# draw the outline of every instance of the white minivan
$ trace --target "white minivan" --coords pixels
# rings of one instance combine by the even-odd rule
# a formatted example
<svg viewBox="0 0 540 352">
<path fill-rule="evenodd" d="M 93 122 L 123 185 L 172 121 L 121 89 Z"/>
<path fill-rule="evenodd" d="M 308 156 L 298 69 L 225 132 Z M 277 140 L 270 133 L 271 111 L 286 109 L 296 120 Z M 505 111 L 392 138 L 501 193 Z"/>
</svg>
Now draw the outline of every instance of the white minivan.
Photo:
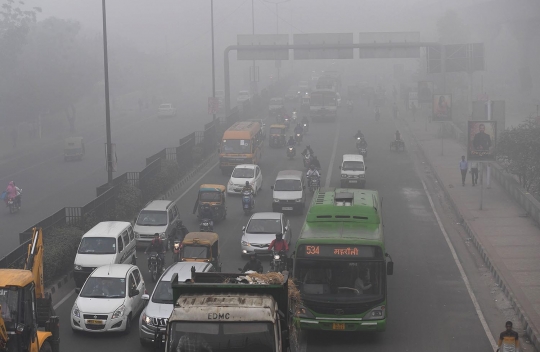
<svg viewBox="0 0 540 352">
<path fill-rule="evenodd" d="M 88 277 L 95 269 L 104 265 L 113 264 L 136 264 L 136 241 L 132 227 L 129 222 L 113 221 L 99 223 L 83 235 L 74 262 L 74 273 L 73 275 L 77 289 L 81 288 Z"/>
<path fill-rule="evenodd" d="M 284 212 L 288 211 L 295 212 L 302 214 L 304 212 L 306 201 L 306 195 L 304 191 L 305 187 L 304 173 L 296 170 L 283 170 L 278 173 L 275 183 L 271 188 L 273 191 L 273 201 L 272 206 L 273 212 Z"/>
<path fill-rule="evenodd" d="M 366 167 L 364 162 L 364 158 L 362 155 L 352 154 L 344 154 L 343 157 L 342 162 L 340 166 L 341 174 L 341 187 L 365 187 L 366 181 Z"/>
</svg>

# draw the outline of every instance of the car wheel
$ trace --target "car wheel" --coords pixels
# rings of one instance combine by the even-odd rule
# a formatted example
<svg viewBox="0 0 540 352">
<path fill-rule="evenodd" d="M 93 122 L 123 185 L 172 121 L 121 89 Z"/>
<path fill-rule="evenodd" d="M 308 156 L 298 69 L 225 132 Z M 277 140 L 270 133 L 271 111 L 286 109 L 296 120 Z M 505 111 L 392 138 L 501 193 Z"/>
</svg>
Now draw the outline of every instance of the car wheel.
<svg viewBox="0 0 540 352">
<path fill-rule="evenodd" d="M 127 336 L 130 332 L 131 328 L 131 322 L 132 318 L 131 313 L 130 313 L 127 318 L 126 325 L 124 332 Z"/>
</svg>

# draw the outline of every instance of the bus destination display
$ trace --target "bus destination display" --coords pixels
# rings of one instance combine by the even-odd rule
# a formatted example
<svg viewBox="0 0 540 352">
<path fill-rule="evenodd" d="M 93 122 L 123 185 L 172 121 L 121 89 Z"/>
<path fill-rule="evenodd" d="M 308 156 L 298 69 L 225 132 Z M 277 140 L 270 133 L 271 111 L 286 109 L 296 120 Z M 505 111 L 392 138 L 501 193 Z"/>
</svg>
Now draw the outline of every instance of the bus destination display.
<svg viewBox="0 0 540 352">
<path fill-rule="evenodd" d="M 349 257 L 358 258 L 374 258 L 376 255 L 376 247 L 372 246 L 360 246 L 338 245 L 331 245 L 316 244 L 312 245 L 305 245 L 300 248 L 299 254 L 305 257 L 330 257 L 345 258 Z"/>
</svg>

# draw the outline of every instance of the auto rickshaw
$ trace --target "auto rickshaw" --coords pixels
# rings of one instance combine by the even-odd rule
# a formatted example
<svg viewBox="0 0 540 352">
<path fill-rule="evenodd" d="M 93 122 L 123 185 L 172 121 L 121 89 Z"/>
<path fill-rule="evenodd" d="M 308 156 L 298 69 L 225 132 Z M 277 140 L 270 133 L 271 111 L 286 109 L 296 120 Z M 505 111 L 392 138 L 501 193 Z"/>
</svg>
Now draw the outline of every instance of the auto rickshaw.
<svg viewBox="0 0 540 352">
<path fill-rule="evenodd" d="M 269 146 L 272 147 L 277 147 L 284 146 L 286 143 L 286 133 L 287 129 L 285 125 L 279 124 L 273 124 L 270 126 L 269 135 Z"/>
<path fill-rule="evenodd" d="M 190 232 L 185 237 L 181 244 L 180 257 L 180 261 L 191 262 L 209 262 L 215 267 L 217 271 L 221 271 L 219 243 L 219 237 L 217 233 L 211 232 Z"/>
<path fill-rule="evenodd" d="M 64 161 L 73 160 L 81 160 L 85 153 L 85 149 L 84 142 L 82 137 L 69 137 L 65 139 L 64 156 Z"/>
<path fill-rule="evenodd" d="M 215 184 L 202 184 L 199 189 L 198 197 L 193 210 L 193 213 L 197 212 L 198 219 L 207 218 L 206 212 L 208 208 L 212 214 L 212 220 L 216 221 L 225 219 L 227 214 L 225 200 L 226 202 L 226 186 Z"/>
</svg>

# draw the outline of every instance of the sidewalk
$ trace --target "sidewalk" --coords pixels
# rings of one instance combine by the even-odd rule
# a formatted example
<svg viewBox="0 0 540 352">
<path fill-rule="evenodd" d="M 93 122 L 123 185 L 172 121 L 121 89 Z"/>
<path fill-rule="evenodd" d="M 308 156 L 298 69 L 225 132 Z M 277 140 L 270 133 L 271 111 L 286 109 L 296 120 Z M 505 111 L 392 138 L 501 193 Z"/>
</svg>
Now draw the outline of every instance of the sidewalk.
<svg viewBox="0 0 540 352">
<path fill-rule="evenodd" d="M 441 157 L 441 140 L 438 135 L 439 123 L 427 123 L 427 130 L 423 119 L 418 117 L 414 123 L 409 117 L 405 121 L 424 154 L 454 209 L 463 220 L 462 224 L 475 244 L 483 259 L 496 281 L 513 305 L 527 334 L 537 349 L 540 347 L 540 230 L 534 220 L 525 216 L 526 212 L 518 203 L 514 202 L 501 186 L 491 177 L 491 189 L 486 189 L 486 176 L 484 172 L 483 210 L 479 210 L 480 204 L 480 185 L 472 186 L 470 173 L 468 173 L 465 186 L 461 186 L 461 176 L 459 168 L 459 162 L 462 155 L 466 155 L 466 148 L 453 139 L 444 138 L 442 145 L 443 154 Z"/>
</svg>

